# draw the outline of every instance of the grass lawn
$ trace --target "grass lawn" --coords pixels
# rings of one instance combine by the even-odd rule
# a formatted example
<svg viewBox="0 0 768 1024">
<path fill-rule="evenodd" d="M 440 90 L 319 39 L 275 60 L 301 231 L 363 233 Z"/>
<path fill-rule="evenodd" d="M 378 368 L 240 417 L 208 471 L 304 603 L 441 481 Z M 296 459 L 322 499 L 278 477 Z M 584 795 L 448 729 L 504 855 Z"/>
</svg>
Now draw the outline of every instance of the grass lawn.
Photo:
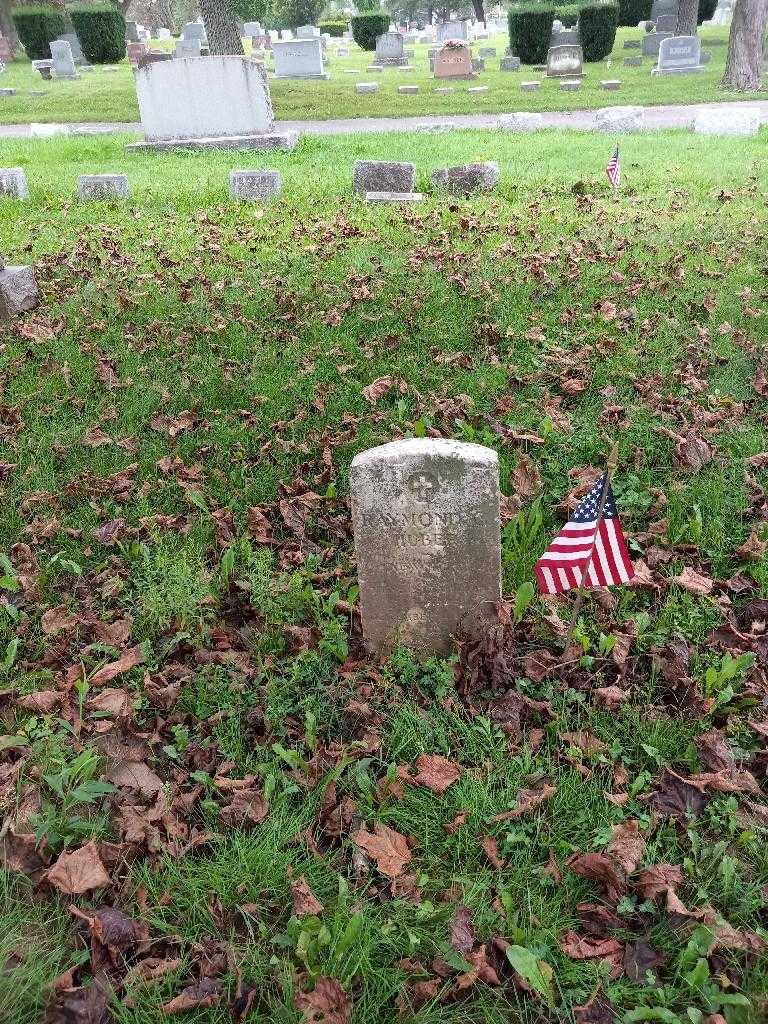
<svg viewBox="0 0 768 1024">
<path fill-rule="evenodd" d="M 766 1019 L 768 849 L 766 671 L 768 392 L 766 381 L 766 139 L 713 140 L 672 132 L 624 141 L 625 190 L 611 195 L 604 180 L 607 139 L 549 131 L 525 140 L 490 131 L 311 139 L 261 162 L 284 173 L 285 194 L 265 210 L 228 201 L 226 171 L 263 160 L 255 153 L 125 155 L 120 137 L 5 142 L 5 163 L 28 168 L 31 200 L 0 203 L 0 250 L 8 262 L 35 262 L 44 302 L 0 332 L 0 545 L 1 842 L 0 1021 L 159 1023 L 175 1012 L 196 1023 L 321 1021 L 331 1024 L 609 1024 L 758 1024 Z M 563 518 L 556 506 L 602 462 L 609 437 L 621 443 L 616 495 L 639 573 L 638 585 L 589 596 L 572 645 L 562 648 L 570 601 L 534 601 L 484 644 L 463 644 L 455 657 L 418 663 L 406 649 L 378 662 L 362 650 L 346 479 L 352 456 L 370 445 L 422 433 L 475 441 L 498 450 L 510 518 L 502 533 L 506 597 L 513 601 Z M 397 208 L 365 205 L 351 196 L 351 165 L 356 157 L 415 159 L 422 187 L 434 166 L 480 158 L 499 160 L 503 179 L 492 198 Z M 134 192 L 128 206 L 79 204 L 72 198 L 78 172 L 127 170 Z M 362 389 L 385 376 L 394 379 L 372 405 Z"/>
<path fill-rule="evenodd" d="M 561 93 L 557 81 L 543 79 L 539 93 L 522 93 L 519 83 L 538 76 L 527 67 L 514 74 L 497 70 L 507 42 L 504 35 L 476 44 L 475 53 L 482 46 L 495 45 L 498 56 L 487 60 L 486 69 L 475 81 L 455 83 L 455 94 L 437 95 L 433 89 L 450 83 L 438 82 L 430 75 L 426 45 L 415 45 L 414 72 L 405 73 L 394 69 L 375 74 L 364 71 L 374 58 L 353 44 L 349 58 L 332 58 L 329 81 L 269 80 L 277 119 L 290 120 L 462 113 L 486 113 L 519 110 L 574 110 L 620 104 L 648 105 L 744 99 L 744 95 L 726 92 L 718 87 L 725 67 L 727 31 L 721 28 L 701 29 L 704 49 L 711 48 L 712 60 L 703 73 L 692 75 L 651 77 L 654 60 L 646 58 L 641 68 L 622 67 L 622 58 L 639 55 L 639 50 L 623 50 L 623 40 L 640 36 L 636 29 L 619 29 L 610 69 L 603 63 L 587 65 L 587 76 L 579 93 Z M 43 82 L 28 63 L 16 62 L 2 77 L 2 84 L 20 89 L 16 97 L 0 98 L 0 123 L 60 121 L 64 122 L 137 121 L 139 117 L 131 68 L 125 61 L 116 72 L 104 72 L 100 67 L 75 82 Z M 380 87 L 376 94 L 357 95 L 354 82 L 376 80 Z M 600 80 L 619 77 L 624 84 L 619 92 L 603 92 Z M 400 84 L 419 84 L 418 95 L 400 95 L 397 90 Z M 467 94 L 468 87 L 488 84 L 488 94 Z M 28 96 L 29 90 L 46 90 L 47 96 Z M 357 69 L 360 74 L 345 74 L 343 69 Z"/>
</svg>

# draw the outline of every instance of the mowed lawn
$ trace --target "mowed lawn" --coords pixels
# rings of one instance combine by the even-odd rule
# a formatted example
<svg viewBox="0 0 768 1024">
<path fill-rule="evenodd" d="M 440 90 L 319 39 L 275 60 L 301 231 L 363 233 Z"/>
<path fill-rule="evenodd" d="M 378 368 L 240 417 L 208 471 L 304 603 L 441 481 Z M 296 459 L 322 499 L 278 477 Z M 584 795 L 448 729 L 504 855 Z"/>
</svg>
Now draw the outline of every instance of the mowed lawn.
<svg viewBox="0 0 768 1024">
<path fill-rule="evenodd" d="M 513 140 L 497 131 L 302 140 L 294 154 L 125 155 L 122 138 L 6 142 L 5 162 L 27 168 L 31 200 L 0 203 L 0 250 L 8 262 L 35 262 L 43 304 L 0 330 L 0 617 L 1 799 L 0 1020 L 158 1024 L 177 1012 L 189 1021 L 464 1024 L 757 1023 L 766 1020 L 768 839 L 765 615 L 768 608 L 766 308 L 766 140 L 709 140 L 678 132 L 625 139 L 624 189 L 612 195 L 604 178 L 612 140 L 560 132 Z M 376 660 L 362 648 L 348 500 L 348 465 L 360 449 L 413 434 L 459 438 L 494 447 L 501 462 L 506 613 L 483 642 L 461 641 L 453 658 L 419 663 L 406 649 Z M 533 564 L 563 521 L 565 499 L 593 479 L 614 439 L 622 457 L 614 488 L 638 573 L 637 584 L 587 597 L 574 641 L 566 642 L 570 600 L 525 599 Z M 465 202 L 431 196 L 413 208 L 366 205 L 351 194 L 351 166 L 357 157 L 416 160 L 420 188 L 437 165 L 495 158 L 503 170 L 497 193 Z M 276 166 L 285 175 L 285 194 L 266 209 L 229 201 L 226 172 L 235 166 Z M 127 205 L 77 203 L 77 173 L 127 171 L 134 193 Z"/>
<path fill-rule="evenodd" d="M 621 104 L 650 105 L 744 99 L 745 95 L 723 91 L 719 85 L 725 67 L 728 33 L 726 28 L 702 28 L 700 32 L 704 49 L 712 51 L 712 61 L 700 74 L 652 77 L 655 58 L 645 58 L 641 67 L 623 67 L 622 59 L 640 55 L 640 50 L 623 50 L 624 41 L 642 36 L 638 29 L 619 29 L 610 66 L 605 61 L 587 65 L 583 87 L 576 93 L 561 92 L 557 81 L 548 79 L 524 66 L 520 72 L 501 72 L 498 65 L 509 40 L 503 33 L 473 45 L 475 56 L 481 47 L 494 46 L 498 56 L 486 59 L 486 69 L 473 81 L 455 83 L 455 92 L 444 96 L 434 90 L 451 83 L 436 81 L 429 72 L 428 45 L 414 45 L 413 72 L 390 69 L 378 74 L 365 71 L 375 58 L 352 43 L 349 57 L 330 59 L 328 81 L 269 80 L 276 119 L 296 120 L 462 113 L 483 113 L 522 110 L 575 110 Z M 134 122 L 139 120 L 132 70 L 126 60 L 110 72 L 98 67 L 75 82 L 43 82 L 28 62 L 15 62 L 2 76 L 2 85 L 19 89 L 15 97 L 0 97 L 0 124 L 36 122 Z M 357 81 L 376 81 L 380 85 L 377 94 L 359 95 L 354 90 Z M 521 82 L 541 78 L 543 83 L 537 93 L 521 92 Z M 600 86 L 601 79 L 621 79 L 621 90 L 607 93 Z M 417 84 L 420 88 L 418 95 L 400 95 L 397 88 L 401 84 Z M 469 94 L 467 89 L 479 85 L 488 85 L 489 93 Z M 30 91 L 44 91 L 45 96 L 29 96 Z M 168 48 L 169 44 L 156 42 L 152 46 Z M 267 68 L 272 69 L 272 59 L 269 54 Z"/>
</svg>

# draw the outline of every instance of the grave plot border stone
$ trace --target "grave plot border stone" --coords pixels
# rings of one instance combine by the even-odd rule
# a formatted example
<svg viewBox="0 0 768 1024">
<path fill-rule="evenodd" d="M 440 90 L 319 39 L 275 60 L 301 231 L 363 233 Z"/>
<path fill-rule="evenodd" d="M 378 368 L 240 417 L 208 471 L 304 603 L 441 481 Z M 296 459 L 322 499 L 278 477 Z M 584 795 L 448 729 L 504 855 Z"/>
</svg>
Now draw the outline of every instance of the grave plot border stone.
<svg viewBox="0 0 768 1024">
<path fill-rule="evenodd" d="M 229 191 L 231 199 L 247 202 L 263 202 L 273 199 L 281 193 L 283 186 L 282 174 L 275 170 L 254 170 L 250 169 L 240 170 L 230 170 L 229 177 Z"/>
</svg>

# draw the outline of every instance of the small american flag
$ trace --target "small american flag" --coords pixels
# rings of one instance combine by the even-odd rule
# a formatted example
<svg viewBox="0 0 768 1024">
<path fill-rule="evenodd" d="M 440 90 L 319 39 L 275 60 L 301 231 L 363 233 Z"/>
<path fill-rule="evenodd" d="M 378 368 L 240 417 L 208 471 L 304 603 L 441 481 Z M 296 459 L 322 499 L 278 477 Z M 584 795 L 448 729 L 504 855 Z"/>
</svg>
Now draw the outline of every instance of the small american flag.
<svg viewBox="0 0 768 1024">
<path fill-rule="evenodd" d="M 611 158 L 606 168 L 607 176 L 613 188 L 619 189 L 621 181 L 621 171 L 619 146 L 617 145 Z"/>
<path fill-rule="evenodd" d="M 603 474 L 575 510 L 568 522 L 536 564 L 535 570 L 540 590 L 545 593 L 557 594 L 582 585 L 604 587 L 609 585 L 629 582 L 635 574 L 620 524 L 613 494 L 609 483 L 601 517 L 598 522 L 598 509 L 607 474 Z"/>
</svg>

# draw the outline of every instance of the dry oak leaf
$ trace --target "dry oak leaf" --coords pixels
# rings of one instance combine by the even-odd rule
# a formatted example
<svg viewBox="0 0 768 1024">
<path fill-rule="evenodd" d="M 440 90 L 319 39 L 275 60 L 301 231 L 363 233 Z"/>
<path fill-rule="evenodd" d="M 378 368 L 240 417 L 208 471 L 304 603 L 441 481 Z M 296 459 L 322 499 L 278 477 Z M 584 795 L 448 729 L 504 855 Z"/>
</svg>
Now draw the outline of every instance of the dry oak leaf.
<svg viewBox="0 0 768 1024">
<path fill-rule="evenodd" d="M 76 626 L 78 622 L 78 617 L 70 612 L 68 608 L 64 605 L 49 609 L 43 614 L 41 621 L 41 629 L 46 636 L 55 636 L 62 632 L 71 632 Z"/>
<path fill-rule="evenodd" d="M 605 886 L 609 899 L 616 902 L 626 890 L 626 882 L 616 862 L 608 854 L 592 853 L 581 853 L 571 856 L 566 862 L 566 866 L 570 868 L 575 874 Z"/>
<path fill-rule="evenodd" d="M 98 686 L 106 684 L 119 675 L 139 665 L 144 659 L 144 653 L 141 646 L 137 646 L 128 650 L 117 660 L 106 665 L 97 671 L 90 679 L 90 686 Z"/>
<path fill-rule="evenodd" d="M 67 895 L 79 895 L 111 884 L 111 879 L 102 862 L 96 842 L 92 840 L 87 844 L 71 853 L 63 852 L 43 877 L 46 882 Z"/>
<path fill-rule="evenodd" d="M 606 853 L 613 857 L 621 866 L 628 875 L 635 871 L 645 850 L 646 842 L 639 830 L 639 820 L 628 820 L 612 827 L 612 838 L 606 849 Z"/>
<path fill-rule="evenodd" d="M 162 790 L 164 786 L 163 782 L 145 762 L 127 762 L 114 769 L 108 779 L 115 785 L 135 789 L 145 796 L 152 797 Z"/>
<path fill-rule="evenodd" d="M 417 773 L 413 779 L 415 783 L 424 786 L 437 795 L 444 793 L 449 787 L 459 779 L 462 773 L 462 768 L 439 754 L 420 754 L 415 761 Z"/>
<path fill-rule="evenodd" d="M 499 857 L 497 840 L 490 836 L 485 836 L 481 842 L 481 846 L 490 862 L 495 869 L 500 870 L 504 867 L 504 861 Z"/>
<path fill-rule="evenodd" d="M 314 894 L 305 876 L 302 875 L 291 883 L 291 892 L 293 903 L 293 915 L 298 918 L 306 916 L 323 914 L 324 907 Z"/>
<path fill-rule="evenodd" d="M 509 811 L 494 816 L 490 821 L 495 822 L 513 820 L 536 808 L 551 797 L 556 791 L 556 786 L 546 782 L 537 789 L 522 789 L 517 792 L 517 806 Z"/>
<path fill-rule="evenodd" d="M 371 405 L 375 405 L 378 401 L 381 398 L 391 390 L 395 383 L 395 379 L 391 376 L 387 375 L 376 380 L 362 389 L 362 395 Z"/>
<path fill-rule="evenodd" d="M 659 863 L 642 870 L 634 884 L 640 896 L 645 900 L 653 900 L 659 895 L 674 891 L 675 887 L 683 882 L 683 872 L 680 866 L 667 863 Z"/>
<path fill-rule="evenodd" d="M 611 966 L 610 977 L 613 981 L 624 973 L 624 960 L 625 948 L 622 942 L 614 938 L 600 938 L 592 936 L 581 936 L 572 930 L 565 933 L 560 942 L 560 948 L 572 959 L 578 960 L 593 959 L 607 960 Z"/>
<path fill-rule="evenodd" d="M 212 1007 L 220 1001 L 222 987 L 221 982 L 208 978 L 203 978 L 199 983 L 188 986 L 178 995 L 162 1006 L 162 1012 L 168 1015 L 180 1014 L 192 1009 Z"/>
<path fill-rule="evenodd" d="M 711 578 L 701 575 L 691 568 L 686 566 L 679 575 L 672 578 L 674 582 L 678 583 L 684 590 L 694 595 L 707 595 L 711 593 L 715 584 Z"/>
<path fill-rule="evenodd" d="M 52 690 L 47 690 L 43 691 L 37 691 L 15 699 L 15 705 L 23 709 L 41 714 L 47 714 L 51 712 L 61 704 L 64 694 L 58 691 Z"/>
<path fill-rule="evenodd" d="M 395 878 L 402 874 L 404 867 L 413 859 L 405 837 L 396 831 L 385 825 L 377 822 L 374 826 L 374 833 L 370 833 L 364 828 L 360 829 L 351 836 L 353 842 L 374 860 L 380 872 L 390 878 Z"/>
<path fill-rule="evenodd" d="M 314 989 L 310 992 L 297 994 L 295 1000 L 295 1007 L 303 1013 L 303 1019 L 306 1024 L 349 1024 L 351 1017 L 351 1001 L 341 985 L 335 978 L 320 976 L 316 980 Z"/>
</svg>

